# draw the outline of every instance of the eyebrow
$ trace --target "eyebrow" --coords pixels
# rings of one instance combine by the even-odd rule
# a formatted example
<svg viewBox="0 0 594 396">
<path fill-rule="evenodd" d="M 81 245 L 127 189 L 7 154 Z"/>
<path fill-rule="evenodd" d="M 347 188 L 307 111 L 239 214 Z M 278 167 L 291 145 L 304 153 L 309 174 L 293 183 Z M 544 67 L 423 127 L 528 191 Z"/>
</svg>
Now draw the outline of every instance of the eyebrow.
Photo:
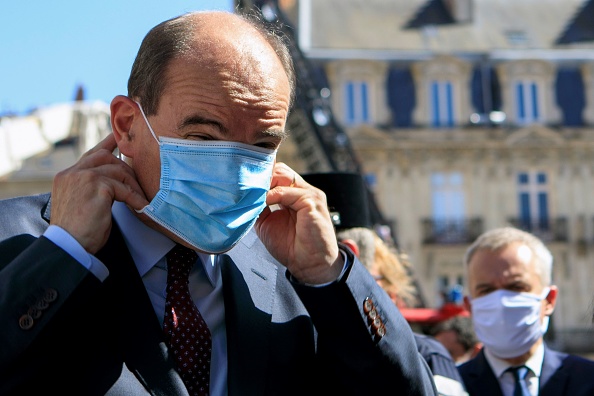
<svg viewBox="0 0 594 396">
<path fill-rule="evenodd" d="M 483 284 L 478 284 L 474 286 L 474 291 L 478 291 L 491 288 L 496 288 L 491 284 L 481 283 Z"/>
<path fill-rule="evenodd" d="M 270 130 L 265 130 L 260 132 L 260 134 L 264 136 L 277 137 L 282 139 L 282 140 L 286 139 L 289 135 L 289 134 L 286 130 L 276 129 L 268 129 Z"/>
<path fill-rule="evenodd" d="M 220 123 L 216 121 L 197 115 L 194 115 L 184 118 L 179 126 L 182 130 L 184 127 L 196 125 L 206 125 L 214 127 L 220 131 L 224 133 L 228 133 L 227 129 Z"/>
<path fill-rule="evenodd" d="M 193 115 L 185 118 L 182 122 L 179 127 L 182 129 L 187 126 L 200 125 L 205 125 L 213 127 L 223 134 L 227 134 L 229 133 L 228 129 L 223 126 L 220 122 L 197 115 Z M 263 137 L 272 137 L 279 138 L 283 140 L 287 138 L 289 134 L 286 130 L 278 129 L 270 129 L 268 130 L 264 130 L 258 133 Z"/>
<path fill-rule="evenodd" d="M 531 285 L 529 283 L 522 280 L 515 280 L 505 285 L 506 288 L 519 288 L 530 289 L 531 287 Z"/>
<path fill-rule="evenodd" d="M 527 289 L 525 288 L 530 288 L 530 284 L 522 280 L 514 280 L 510 282 L 503 285 L 502 289 L 508 289 L 513 288 L 515 289 L 520 288 Z M 490 283 L 480 283 L 482 284 L 477 284 L 474 288 L 475 291 L 481 291 L 487 289 L 494 289 L 498 288 L 494 285 Z"/>
</svg>

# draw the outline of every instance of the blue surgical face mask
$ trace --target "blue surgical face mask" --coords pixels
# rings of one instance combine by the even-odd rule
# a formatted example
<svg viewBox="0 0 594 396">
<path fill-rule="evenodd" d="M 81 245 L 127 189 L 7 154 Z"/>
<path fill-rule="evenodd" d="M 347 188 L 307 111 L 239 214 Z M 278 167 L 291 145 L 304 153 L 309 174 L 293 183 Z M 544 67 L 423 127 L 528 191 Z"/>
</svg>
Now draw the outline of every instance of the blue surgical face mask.
<svg viewBox="0 0 594 396">
<path fill-rule="evenodd" d="M 159 145 L 161 165 L 160 189 L 150 203 L 137 212 L 143 213 L 200 251 L 215 254 L 227 251 L 237 244 L 242 237 L 251 229 L 259 215 L 265 207 L 266 195 L 270 186 L 276 151 L 240 143 L 225 141 L 194 141 L 163 137 L 157 138 L 142 109 L 138 104 L 149 130 Z"/>
</svg>

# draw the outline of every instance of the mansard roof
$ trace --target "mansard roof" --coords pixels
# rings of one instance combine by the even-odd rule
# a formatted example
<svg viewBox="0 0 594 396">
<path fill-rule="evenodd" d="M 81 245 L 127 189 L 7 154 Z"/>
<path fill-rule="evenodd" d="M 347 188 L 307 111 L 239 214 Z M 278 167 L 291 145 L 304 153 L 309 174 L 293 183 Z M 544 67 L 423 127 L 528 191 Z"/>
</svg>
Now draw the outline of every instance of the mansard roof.
<svg viewBox="0 0 594 396">
<path fill-rule="evenodd" d="M 574 18 L 570 22 L 565 30 L 562 34 L 556 41 L 557 44 L 569 44 L 579 42 L 594 41 L 594 0 L 588 0 L 576 14 Z"/>
<path fill-rule="evenodd" d="M 404 26 L 407 28 L 421 28 L 425 26 L 440 25 L 452 24 L 456 22 L 449 10 L 443 2 L 443 0 L 431 0 L 420 8 L 417 14 Z"/>
<path fill-rule="evenodd" d="M 593 0 L 562 0 L 550 1 L 516 0 L 325 0 L 309 2 L 310 7 L 299 14 L 299 44 L 308 58 L 331 59 L 423 59 L 438 53 L 449 53 L 458 56 L 472 56 L 490 53 L 494 59 L 509 59 L 514 56 L 529 57 L 546 56 L 547 51 L 567 51 L 567 57 L 574 59 L 594 59 L 594 25 Z M 460 21 L 459 10 L 465 11 L 469 18 Z M 560 48 L 558 40 L 563 40 L 564 45 Z M 562 58 L 556 54 L 555 59 Z"/>
</svg>

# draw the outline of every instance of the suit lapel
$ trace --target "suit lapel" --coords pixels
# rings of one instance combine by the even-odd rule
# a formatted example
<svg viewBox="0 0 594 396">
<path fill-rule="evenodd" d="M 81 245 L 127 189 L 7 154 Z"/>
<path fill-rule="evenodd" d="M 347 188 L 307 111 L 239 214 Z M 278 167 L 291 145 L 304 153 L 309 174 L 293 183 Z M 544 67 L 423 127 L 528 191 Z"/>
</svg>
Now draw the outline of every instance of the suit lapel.
<svg viewBox="0 0 594 396">
<path fill-rule="evenodd" d="M 468 383 L 466 385 L 470 394 L 475 394 L 483 396 L 501 396 L 502 394 L 499 383 L 485 357 L 484 350 L 481 350 L 477 356 L 473 361 L 469 375 L 467 379 Z"/>
<path fill-rule="evenodd" d="M 550 350 L 545 345 L 545 349 L 540 381 L 540 395 L 546 396 L 550 395 L 551 396 L 562 394 L 569 377 L 567 372 L 562 365 L 562 360 L 567 355 Z"/>
<path fill-rule="evenodd" d="M 266 389 L 266 377 L 261 374 L 268 371 L 271 326 L 277 271 L 277 267 L 262 256 L 252 260 L 246 265 L 237 265 L 236 262 L 240 262 L 242 257 L 246 257 L 249 249 L 245 244 L 241 243 L 228 254 L 219 256 L 223 281 L 223 290 L 225 302 L 225 313 L 227 334 L 228 362 L 228 379 L 229 395 L 254 394 L 264 394 Z M 254 252 L 252 250 L 249 255 L 253 257 Z"/>
<path fill-rule="evenodd" d="M 113 331 L 118 335 L 119 350 L 123 352 L 125 363 L 130 371 L 154 394 L 169 395 L 173 394 L 180 395 L 186 394 L 186 390 L 181 379 L 175 370 L 173 361 L 169 359 L 168 350 L 164 342 L 161 328 L 143 283 L 116 223 L 113 221 L 112 230 L 108 242 L 96 255 L 109 269 L 111 275 L 105 280 L 106 295 L 113 310 L 107 317 L 120 328 Z"/>
<path fill-rule="evenodd" d="M 175 363 L 169 356 L 168 349 L 163 339 L 161 326 L 155 314 L 148 295 L 116 222 L 112 219 L 112 229 L 107 243 L 95 256 L 109 268 L 110 275 L 104 282 L 105 294 L 105 302 L 104 307 L 113 307 L 103 317 L 120 328 L 114 330 L 119 344 L 116 350 L 122 351 L 124 362 L 130 372 L 154 395 L 187 395 L 187 390 L 175 368 Z M 51 195 L 41 212 L 42 218 L 49 223 L 51 214 Z M 121 371 L 125 376 L 126 368 Z"/>
</svg>

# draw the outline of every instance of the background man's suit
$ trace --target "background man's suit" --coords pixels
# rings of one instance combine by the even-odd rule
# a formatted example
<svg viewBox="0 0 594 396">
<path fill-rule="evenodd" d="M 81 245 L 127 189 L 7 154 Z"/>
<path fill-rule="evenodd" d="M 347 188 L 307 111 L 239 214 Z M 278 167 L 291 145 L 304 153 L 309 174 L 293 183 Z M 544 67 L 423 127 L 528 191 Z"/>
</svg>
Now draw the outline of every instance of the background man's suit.
<svg viewBox="0 0 594 396">
<path fill-rule="evenodd" d="M 37 196 L 0 201 L 0 334 L 4 341 L 0 351 L 0 394 L 10 393 L 13 386 L 20 391 L 66 394 L 152 394 L 173 395 L 186 394 L 185 388 L 175 369 L 164 342 L 161 328 L 142 282 L 115 221 L 107 244 L 95 255 L 109 268 L 110 275 L 103 283 L 65 252 L 41 235 L 48 225 L 50 208 L 49 193 Z M 324 288 L 293 287 L 286 277 L 286 269 L 272 258 L 252 231 L 233 249 L 221 258 L 227 329 L 229 395 L 302 394 L 365 394 L 380 389 L 408 392 L 405 378 L 430 394 L 435 391 L 427 366 L 418 354 L 408 325 L 400 314 L 384 317 L 385 312 L 393 312 L 393 304 L 359 262 L 353 265 L 347 281 Z M 366 298 L 370 298 L 378 308 L 387 330 L 386 336 L 375 343 L 363 305 Z M 28 311 L 38 316 L 29 330 L 22 330 L 19 320 Z M 353 351 L 357 359 L 346 359 L 344 364 L 333 357 L 347 350 Z M 331 389 L 320 387 L 316 373 L 323 376 Z M 388 356 L 376 365 L 381 350 Z M 377 295 L 370 295 L 369 290 L 378 290 Z M 318 331 L 326 336 L 318 338 Z"/>
<path fill-rule="evenodd" d="M 545 346 L 543 365 L 540 380 L 539 396 L 594 396 L 594 379 L 591 374 L 594 369 L 594 362 L 575 356 L 549 349 Z M 482 349 L 476 357 L 458 367 L 470 395 L 491 396 L 501 396 L 502 392 L 498 382 L 486 358 Z M 560 364 L 558 370 L 553 368 Z"/>
</svg>

